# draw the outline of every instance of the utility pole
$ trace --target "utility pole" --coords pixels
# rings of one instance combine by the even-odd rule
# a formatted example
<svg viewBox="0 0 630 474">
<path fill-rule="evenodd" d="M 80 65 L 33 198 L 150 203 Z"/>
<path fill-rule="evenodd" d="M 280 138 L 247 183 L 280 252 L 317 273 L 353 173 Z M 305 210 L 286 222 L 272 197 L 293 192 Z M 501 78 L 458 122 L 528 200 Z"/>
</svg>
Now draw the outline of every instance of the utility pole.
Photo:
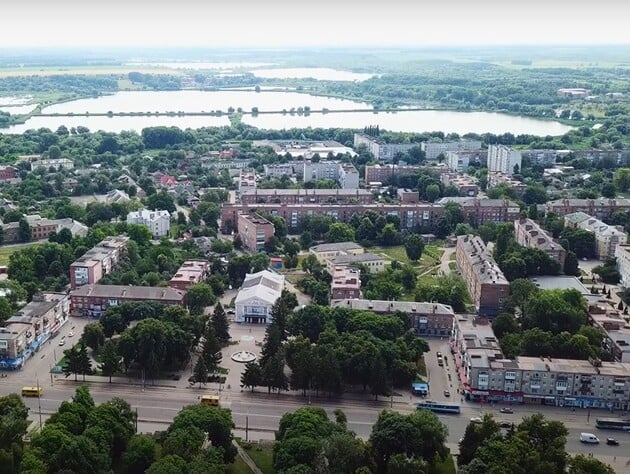
<svg viewBox="0 0 630 474">
<path fill-rule="evenodd" d="M 246 427 L 245 425 L 246 442 L 248 442 L 248 413 L 246 416 Z"/>
<path fill-rule="evenodd" d="M 39 419 L 39 423 L 40 433 L 42 430 L 42 420 L 41 401 L 41 396 L 39 382 L 37 374 L 36 377 L 37 383 L 38 399 L 38 403 Z"/>
</svg>

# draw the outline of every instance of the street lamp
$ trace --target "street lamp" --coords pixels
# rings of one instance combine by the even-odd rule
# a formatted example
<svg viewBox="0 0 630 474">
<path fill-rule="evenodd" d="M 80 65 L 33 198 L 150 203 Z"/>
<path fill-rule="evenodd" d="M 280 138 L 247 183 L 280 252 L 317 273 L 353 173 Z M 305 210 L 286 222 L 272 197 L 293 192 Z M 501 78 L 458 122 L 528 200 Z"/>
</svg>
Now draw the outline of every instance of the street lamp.
<svg viewBox="0 0 630 474">
<path fill-rule="evenodd" d="M 41 395 L 40 391 L 39 380 L 37 375 L 36 373 L 37 386 L 37 390 L 38 396 L 37 394 L 38 402 L 39 419 L 39 423 L 40 433 L 42 429 L 42 420 L 41 401 Z"/>
</svg>

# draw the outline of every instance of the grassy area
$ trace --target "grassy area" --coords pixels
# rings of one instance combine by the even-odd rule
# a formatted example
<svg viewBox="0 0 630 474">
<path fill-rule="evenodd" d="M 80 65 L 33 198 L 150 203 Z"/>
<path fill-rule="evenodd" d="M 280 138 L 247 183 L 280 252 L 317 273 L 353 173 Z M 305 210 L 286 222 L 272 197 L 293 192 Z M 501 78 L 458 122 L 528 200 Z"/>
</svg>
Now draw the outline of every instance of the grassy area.
<svg viewBox="0 0 630 474">
<path fill-rule="evenodd" d="M 449 455 L 445 460 L 440 463 L 438 463 L 430 468 L 429 471 L 430 474 L 455 474 L 456 472 L 455 462 L 452 456 L 453 455 Z"/>
<path fill-rule="evenodd" d="M 407 256 L 404 246 L 382 247 L 374 247 L 366 250 L 369 252 L 386 255 L 390 259 L 406 264 L 411 264 L 418 267 L 424 267 L 425 270 L 431 267 L 439 264 L 444 249 L 434 244 L 430 244 L 425 246 L 423 253 L 419 262 L 412 263 Z"/>
<path fill-rule="evenodd" d="M 240 456 L 237 456 L 233 464 L 228 465 L 226 470 L 226 474 L 251 474 L 252 472 L 251 470 L 243 460 Z"/>
<path fill-rule="evenodd" d="M 273 467 L 273 449 L 271 446 L 243 443 L 242 446 L 248 454 L 264 474 L 275 474 L 275 470 Z"/>
<path fill-rule="evenodd" d="M 421 376 L 425 377 L 427 376 L 427 372 L 426 363 L 423 355 L 423 357 L 422 357 L 418 360 L 417 365 L 418 372 Z"/>
<path fill-rule="evenodd" d="M 7 247 L 0 247 L 0 265 L 8 265 L 11 254 L 17 251 L 33 245 L 34 244 L 26 244 L 22 245 L 15 245 Z"/>
<path fill-rule="evenodd" d="M 449 262 L 449 268 L 451 272 L 452 272 L 456 270 L 456 263 L 454 262 Z"/>
</svg>

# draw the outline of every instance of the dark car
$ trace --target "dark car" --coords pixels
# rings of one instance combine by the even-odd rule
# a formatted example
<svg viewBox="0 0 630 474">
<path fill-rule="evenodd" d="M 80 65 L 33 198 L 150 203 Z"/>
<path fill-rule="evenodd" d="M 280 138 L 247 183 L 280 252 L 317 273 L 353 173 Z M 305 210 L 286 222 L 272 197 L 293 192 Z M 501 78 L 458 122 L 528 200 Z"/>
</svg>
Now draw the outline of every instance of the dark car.
<svg viewBox="0 0 630 474">
<path fill-rule="evenodd" d="M 444 390 L 444 396 L 446 397 L 450 397 L 450 391 L 446 390 Z"/>
<path fill-rule="evenodd" d="M 500 413 L 507 414 L 513 414 L 514 412 L 512 408 L 506 407 L 504 407 L 500 409 Z"/>
<path fill-rule="evenodd" d="M 508 421 L 500 421 L 499 423 L 499 427 L 508 429 L 513 427 L 513 423 Z"/>
<path fill-rule="evenodd" d="M 618 446 L 619 445 L 619 441 L 613 438 L 607 438 L 606 443 L 608 445 Z"/>
</svg>

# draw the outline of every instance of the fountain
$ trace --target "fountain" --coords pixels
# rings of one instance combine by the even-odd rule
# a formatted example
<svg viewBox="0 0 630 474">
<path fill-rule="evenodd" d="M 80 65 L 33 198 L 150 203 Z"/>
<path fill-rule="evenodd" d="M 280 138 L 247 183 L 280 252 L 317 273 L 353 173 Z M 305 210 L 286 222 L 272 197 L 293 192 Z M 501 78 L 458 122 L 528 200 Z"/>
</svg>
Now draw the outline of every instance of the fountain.
<svg viewBox="0 0 630 474">
<path fill-rule="evenodd" d="M 235 361 L 235 362 L 244 363 L 254 362 L 255 361 L 257 357 L 254 353 L 247 351 L 237 351 L 231 355 L 231 359 Z"/>
</svg>

